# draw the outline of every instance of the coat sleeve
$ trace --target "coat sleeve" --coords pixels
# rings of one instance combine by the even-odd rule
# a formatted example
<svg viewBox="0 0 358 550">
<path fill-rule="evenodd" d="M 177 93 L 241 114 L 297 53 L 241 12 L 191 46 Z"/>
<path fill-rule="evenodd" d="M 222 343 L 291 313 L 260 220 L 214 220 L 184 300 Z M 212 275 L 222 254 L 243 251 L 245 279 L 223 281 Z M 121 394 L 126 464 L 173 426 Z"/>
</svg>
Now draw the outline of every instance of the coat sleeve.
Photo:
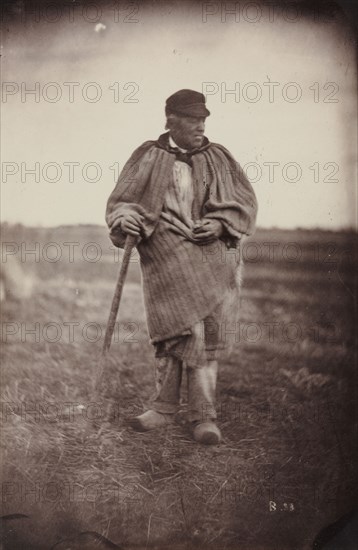
<svg viewBox="0 0 358 550">
<path fill-rule="evenodd" d="M 251 184 L 240 166 L 226 149 L 220 145 L 214 144 L 208 152 L 209 158 L 209 164 L 215 167 L 212 171 L 209 195 L 204 207 L 204 218 L 217 219 L 221 221 L 224 227 L 224 231 L 223 240 L 226 240 L 228 246 L 236 246 L 237 241 L 244 235 L 250 235 L 254 232 L 258 207 L 255 193 Z"/>
<path fill-rule="evenodd" d="M 138 203 L 138 201 L 141 190 L 138 185 L 138 180 L 137 176 L 141 163 L 146 163 L 146 155 L 153 145 L 154 141 L 147 141 L 135 150 L 124 166 L 120 174 L 116 185 L 107 202 L 105 219 L 110 231 L 110 238 L 115 246 L 123 248 L 126 240 L 126 235 L 120 230 L 120 223 L 124 216 L 134 212 L 138 212 L 144 215 L 143 209 Z"/>
</svg>

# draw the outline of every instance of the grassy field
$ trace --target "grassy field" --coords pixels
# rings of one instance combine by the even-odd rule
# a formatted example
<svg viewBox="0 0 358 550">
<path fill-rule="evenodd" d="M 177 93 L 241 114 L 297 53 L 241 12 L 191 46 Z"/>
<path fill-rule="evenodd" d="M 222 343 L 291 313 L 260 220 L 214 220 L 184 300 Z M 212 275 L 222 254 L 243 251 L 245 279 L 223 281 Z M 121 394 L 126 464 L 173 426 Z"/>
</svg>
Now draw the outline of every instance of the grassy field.
<svg viewBox="0 0 358 550">
<path fill-rule="evenodd" d="M 228 338 L 235 339 L 233 353 L 222 363 L 218 383 L 217 409 L 224 442 L 210 449 L 192 442 L 182 413 L 178 414 L 175 426 L 154 433 L 138 434 L 129 429 L 127 419 L 145 409 L 153 392 L 153 357 L 146 330 L 138 258 L 134 255 L 123 296 L 113 342 L 102 382 L 100 400 L 93 404 L 92 387 L 120 260 L 103 227 L 87 226 L 36 229 L 19 226 L 3 226 L 3 259 L 11 254 L 19 258 L 25 275 L 33 285 L 32 295 L 20 299 L 11 290 L 2 306 L 2 367 L 1 390 L 2 412 L 2 549 L 12 549 L 149 548 L 183 550 L 197 548 L 271 550 L 310 549 L 317 531 L 351 510 L 356 494 L 356 432 L 357 364 L 355 350 L 357 238 L 355 234 L 312 231 L 259 230 L 242 248 L 245 265 L 240 307 L 240 321 Z"/>
</svg>

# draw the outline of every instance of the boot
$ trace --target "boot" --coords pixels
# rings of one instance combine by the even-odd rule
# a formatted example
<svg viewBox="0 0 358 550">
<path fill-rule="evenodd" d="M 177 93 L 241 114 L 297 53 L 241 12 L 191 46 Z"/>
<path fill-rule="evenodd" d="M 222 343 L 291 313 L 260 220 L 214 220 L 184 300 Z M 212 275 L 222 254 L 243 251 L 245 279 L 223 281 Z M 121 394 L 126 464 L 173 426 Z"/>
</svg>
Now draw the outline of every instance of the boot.
<svg viewBox="0 0 358 550">
<path fill-rule="evenodd" d="M 206 422 L 199 422 L 193 423 L 193 429 L 192 434 L 195 441 L 202 444 L 209 445 L 216 445 L 220 443 L 221 439 L 221 433 L 219 429 L 213 421 Z"/>
</svg>

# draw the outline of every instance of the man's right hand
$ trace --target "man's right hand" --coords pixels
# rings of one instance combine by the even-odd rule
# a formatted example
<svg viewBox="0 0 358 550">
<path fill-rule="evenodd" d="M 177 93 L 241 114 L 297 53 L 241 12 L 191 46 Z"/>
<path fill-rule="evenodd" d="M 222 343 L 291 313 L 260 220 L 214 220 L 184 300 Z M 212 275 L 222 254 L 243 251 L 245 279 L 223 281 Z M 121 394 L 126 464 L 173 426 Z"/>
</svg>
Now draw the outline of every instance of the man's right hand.
<svg viewBox="0 0 358 550">
<path fill-rule="evenodd" d="M 127 234 L 135 236 L 139 236 L 141 230 L 143 226 L 144 216 L 136 212 L 130 213 L 132 214 L 123 215 L 120 219 L 118 223 L 115 222 L 112 227 L 112 230 L 119 226 L 122 231 Z"/>
</svg>

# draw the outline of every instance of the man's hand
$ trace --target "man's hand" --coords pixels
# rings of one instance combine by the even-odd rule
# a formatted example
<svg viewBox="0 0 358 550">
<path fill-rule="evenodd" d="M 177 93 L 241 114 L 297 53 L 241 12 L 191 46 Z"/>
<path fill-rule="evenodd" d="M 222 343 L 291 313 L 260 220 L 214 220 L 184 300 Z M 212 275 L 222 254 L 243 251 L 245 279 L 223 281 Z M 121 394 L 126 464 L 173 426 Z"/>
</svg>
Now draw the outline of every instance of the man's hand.
<svg viewBox="0 0 358 550">
<path fill-rule="evenodd" d="M 205 219 L 201 222 L 197 223 L 193 230 L 195 239 L 199 244 L 208 244 L 214 241 L 222 235 L 224 230 L 223 224 L 219 220 L 213 219 Z"/>
<path fill-rule="evenodd" d="M 127 234 L 135 236 L 139 236 L 141 230 L 143 226 L 144 217 L 140 214 L 136 212 L 129 214 L 123 215 L 118 221 L 114 222 L 111 228 L 111 231 L 115 230 L 116 227 L 120 227 L 120 230 Z"/>
</svg>

